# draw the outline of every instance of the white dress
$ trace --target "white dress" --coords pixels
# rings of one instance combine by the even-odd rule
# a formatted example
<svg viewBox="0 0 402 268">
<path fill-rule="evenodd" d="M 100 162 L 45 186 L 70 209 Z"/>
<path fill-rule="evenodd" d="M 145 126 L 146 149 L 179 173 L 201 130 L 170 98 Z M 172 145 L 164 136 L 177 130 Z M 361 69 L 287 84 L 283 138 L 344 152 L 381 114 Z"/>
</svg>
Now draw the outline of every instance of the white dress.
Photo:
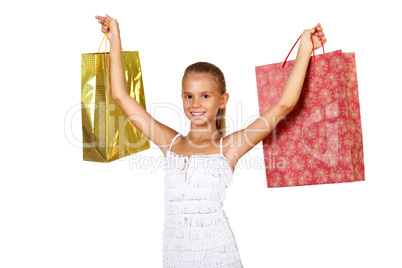
<svg viewBox="0 0 402 268">
<path fill-rule="evenodd" d="M 178 267 L 206 267 L 210 268 L 217 267 L 243 268 L 234 235 L 231 229 L 226 215 L 223 209 L 226 189 L 233 177 L 233 170 L 228 160 L 222 153 L 222 137 L 220 141 L 220 154 L 182 156 L 171 151 L 172 145 L 180 133 L 173 138 L 166 156 L 167 164 L 165 171 L 165 217 L 163 235 L 163 268 Z"/>
</svg>

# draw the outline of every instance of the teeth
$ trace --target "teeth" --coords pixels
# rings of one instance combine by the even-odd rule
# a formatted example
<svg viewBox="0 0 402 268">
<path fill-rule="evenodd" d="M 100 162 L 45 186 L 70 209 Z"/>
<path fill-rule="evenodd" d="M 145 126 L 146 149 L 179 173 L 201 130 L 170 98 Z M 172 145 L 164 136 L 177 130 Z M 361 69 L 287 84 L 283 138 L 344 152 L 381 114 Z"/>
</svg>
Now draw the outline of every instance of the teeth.
<svg viewBox="0 0 402 268">
<path fill-rule="evenodd" d="M 198 113 L 196 113 L 192 112 L 193 115 L 200 115 L 204 114 L 204 112 Z"/>
</svg>

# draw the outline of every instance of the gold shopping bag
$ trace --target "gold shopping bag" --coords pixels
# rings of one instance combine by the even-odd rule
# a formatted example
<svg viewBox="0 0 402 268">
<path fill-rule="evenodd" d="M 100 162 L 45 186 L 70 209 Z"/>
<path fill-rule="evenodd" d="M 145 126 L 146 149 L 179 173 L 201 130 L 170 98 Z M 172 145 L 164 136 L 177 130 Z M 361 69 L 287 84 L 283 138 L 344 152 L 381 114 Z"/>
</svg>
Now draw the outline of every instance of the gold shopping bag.
<svg viewBox="0 0 402 268">
<path fill-rule="evenodd" d="M 81 95 L 83 146 L 83 161 L 106 162 L 110 162 L 130 155 L 150 148 L 150 144 L 148 138 L 139 131 L 124 114 L 116 102 L 112 99 L 111 95 L 109 79 L 109 53 L 96 53 L 81 54 Z M 138 51 L 125 51 L 123 54 L 123 62 L 129 95 L 146 108 L 141 69 L 139 55 Z"/>
</svg>

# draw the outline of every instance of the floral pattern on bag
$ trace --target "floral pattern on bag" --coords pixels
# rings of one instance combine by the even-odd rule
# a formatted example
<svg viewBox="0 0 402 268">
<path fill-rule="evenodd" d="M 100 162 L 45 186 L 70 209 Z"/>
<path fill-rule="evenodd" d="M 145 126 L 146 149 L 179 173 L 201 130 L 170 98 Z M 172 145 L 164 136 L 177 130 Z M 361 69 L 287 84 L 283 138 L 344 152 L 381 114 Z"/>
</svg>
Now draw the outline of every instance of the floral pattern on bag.
<svg viewBox="0 0 402 268">
<path fill-rule="evenodd" d="M 274 130 L 263 141 L 263 147 L 268 187 L 279 187 L 359 181 L 364 180 L 364 165 L 362 135 L 355 57 L 354 53 L 343 53 L 340 50 L 316 56 L 316 60 L 310 62 L 306 75 L 300 98 L 292 112 L 279 122 Z M 287 79 L 295 61 L 288 61 L 283 69 L 281 63 L 277 63 L 256 67 L 256 73 L 260 115 L 278 101 L 281 95 Z"/>
</svg>

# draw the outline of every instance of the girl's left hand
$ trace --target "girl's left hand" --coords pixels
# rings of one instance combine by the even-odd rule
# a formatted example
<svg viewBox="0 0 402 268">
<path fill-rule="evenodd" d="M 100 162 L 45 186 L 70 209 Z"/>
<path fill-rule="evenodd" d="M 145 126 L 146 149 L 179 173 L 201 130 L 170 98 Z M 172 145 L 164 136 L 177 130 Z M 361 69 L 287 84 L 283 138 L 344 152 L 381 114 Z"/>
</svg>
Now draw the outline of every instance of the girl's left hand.
<svg viewBox="0 0 402 268">
<path fill-rule="evenodd" d="M 314 49 L 319 49 L 322 45 L 320 40 L 320 36 L 323 43 L 324 44 L 325 44 L 327 40 L 324 33 L 320 23 L 318 23 L 315 27 L 311 29 L 307 29 L 303 31 L 300 42 L 300 45 L 308 48 L 312 50 L 312 46 L 311 37 L 312 36 L 314 44 Z"/>
</svg>

